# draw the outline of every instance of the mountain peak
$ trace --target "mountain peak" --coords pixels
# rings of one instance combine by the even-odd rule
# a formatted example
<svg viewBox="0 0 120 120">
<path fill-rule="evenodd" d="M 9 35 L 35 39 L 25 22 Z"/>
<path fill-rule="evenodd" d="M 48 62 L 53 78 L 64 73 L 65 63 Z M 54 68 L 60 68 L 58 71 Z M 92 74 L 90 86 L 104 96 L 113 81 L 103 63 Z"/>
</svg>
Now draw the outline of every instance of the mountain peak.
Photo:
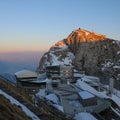
<svg viewBox="0 0 120 120">
<path fill-rule="evenodd" d="M 91 32 L 87 30 L 81 29 L 79 27 L 79 29 L 72 31 L 72 33 L 67 37 L 69 38 L 67 38 L 69 42 L 74 41 L 72 40 L 76 40 L 80 42 L 96 42 L 102 40 L 106 40 L 107 39 L 105 35 L 100 34 L 93 32 Z"/>
<path fill-rule="evenodd" d="M 43 70 L 46 66 L 53 65 L 71 65 L 77 70 L 84 70 L 87 75 L 98 76 L 101 78 L 102 82 L 104 82 L 108 83 L 110 78 L 114 76 L 114 78 L 119 80 L 120 79 L 119 75 L 120 71 L 119 67 L 120 65 L 120 41 L 119 41 L 112 39 L 107 38 L 105 35 L 102 35 L 97 33 L 82 29 L 78 29 L 71 32 L 66 39 L 64 39 L 58 42 L 42 57 L 40 62 L 39 67 L 37 70 L 38 72 L 43 71 Z M 118 85 L 116 81 L 115 87 L 116 85 L 116 88 L 119 88 L 119 83 L 118 81 Z"/>
</svg>

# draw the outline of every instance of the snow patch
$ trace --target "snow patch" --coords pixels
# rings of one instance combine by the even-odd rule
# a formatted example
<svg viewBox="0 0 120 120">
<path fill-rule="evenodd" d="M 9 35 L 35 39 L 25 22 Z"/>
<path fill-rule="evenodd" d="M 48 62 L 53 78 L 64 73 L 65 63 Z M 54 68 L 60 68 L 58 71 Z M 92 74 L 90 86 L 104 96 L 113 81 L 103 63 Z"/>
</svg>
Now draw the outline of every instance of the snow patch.
<svg viewBox="0 0 120 120">
<path fill-rule="evenodd" d="M 80 107 L 82 107 L 82 104 L 77 100 L 71 100 L 73 101 L 69 101 L 70 106 L 71 105 L 79 108 Z"/>
<path fill-rule="evenodd" d="M 112 95 L 111 97 L 110 97 L 106 95 L 107 91 L 99 92 L 92 87 L 87 84 L 84 82 L 80 80 L 78 80 L 76 84 L 76 86 L 77 86 L 83 90 L 87 91 L 91 93 L 100 98 L 104 98 L 113 100 L 120 108 L 120 98 L 117 96 L 113 94 Z"/>
<path fill-rule="evenodd" d="M 40 89 L 38 93 L 37 92 L 36 96 L 41 97 L 45 97 L 46 95 L 45 89 Z"/>
<path fill-rule="evenodd" d="M 120 51 L 118 51 L 117 54 L 118 56 L 120 53 Z"/>
<path fill-rule="evenodd" d="M 89 113 L 85 112 L 81 112 L 81 113 L 76 114 L 74 118 L 76 120 L 97 120 L 94 116 Z"/>
<path fill-rule="evenodd" d="M 53 103 L 59 104 L 59 100 L 57 96 L 54 94 L 50 94 L 44 97 L 49 100 L 55 102 Z"/>
<path fill-rule="evenodd" d="M 86 99 L 96 97 L 94 95 L 86 91 L 80 91 L 79 94 L 82 98 L 82 99 Z"/>
<path fill-rule="evenodd" d="M 57 104 L 53 104 L 54 107 L 63 112 L 64 112 L 63 107 L 63 106 Z"/>
<path fill-rule="evenodd" d="M 40 120 L 38 117 L 25 106 L 15 99 L 7 94 L 1 90 L 0 89 L 0 94 L 4 95 L 7 99 L 9 99 L 11 103 L 21 107 L 24 112 L 34 120 Z"/>
<path fill-rule="evenodd" d="M 120 69 L 120 66 L 114 65 L 116 66 L 113 66 L 114 69 Z"/>
<path fill-rule="evenodd" d="M 100 98 L 110 98 L 103 92 L 99 92 L 92 87 L 87 84 L 84 82 L 80 80 L 78 80 L 76 84 L 77 87 L 81 88 L 81 89 L 89 92 Z"/>
<path fill-rule="evenodd" d="M 52 65 L 65 65 L 63 64 L 67 65 L 71 65 L 72 63 L 72 59 L 73 61 L 74 57 L 73 53 L 68 52 L 67 57 L 63 60 L 65 61 L 59 61 L 59 57 L 61 56 L 56 56 L 55 54 L 51 53 L 50 52 L 50 56 L 52 57 Z"/>
<path fill-rule="evenodd" d="M 104 62 L 106 63 L 102 64 L 103 65 L 102 70 L 103 71 L 113 66 L 115 64 L 110 61 L 107 61 L 109 62 Z"/>
</svg>

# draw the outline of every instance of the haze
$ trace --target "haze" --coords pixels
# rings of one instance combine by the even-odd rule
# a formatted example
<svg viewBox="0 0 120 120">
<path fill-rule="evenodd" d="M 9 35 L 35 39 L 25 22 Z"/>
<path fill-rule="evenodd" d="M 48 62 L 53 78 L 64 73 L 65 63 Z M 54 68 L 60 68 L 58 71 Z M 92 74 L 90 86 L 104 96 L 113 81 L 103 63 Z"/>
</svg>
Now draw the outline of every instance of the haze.
<svg viewBox="0 0 120 120">
<path fill-rule="evenodd" d="M 84 29 L 92 30 L 98 33 L 103 34 L 110 38 L 113 38 L 119 40 L 120 38 L 120 13 L 119 15 L 120 7 L 120 0 L 79 0 L 43 0 L 3 0 L 1 1 L 0 2 L 0 61 L 7 61 L 11 62 L 16 63 L 19 61 L 19 63 L 28 63 L 28 60 L 31 64 L 39 64 L 39 56 L 41 56 L 41 52 L 43 53 L 48 50 L 53 45 L 60 40 L 67 37 L 71 32 L 71 31 L 80 27 Z"/>
</svg>

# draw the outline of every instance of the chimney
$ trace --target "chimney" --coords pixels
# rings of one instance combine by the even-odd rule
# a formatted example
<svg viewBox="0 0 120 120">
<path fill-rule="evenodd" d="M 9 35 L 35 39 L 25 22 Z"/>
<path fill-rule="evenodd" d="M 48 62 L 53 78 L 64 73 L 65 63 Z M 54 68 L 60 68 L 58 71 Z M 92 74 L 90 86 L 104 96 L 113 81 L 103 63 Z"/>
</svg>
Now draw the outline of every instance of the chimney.
<svg viewBox="0 0 120 120">
<path fill-rule="evenodd" d="M 110 78 L 109 81 L 109 91 L 110 97 L 113 93 L 114 83 L 114 79 L 112 78 Z"/>
</svg>

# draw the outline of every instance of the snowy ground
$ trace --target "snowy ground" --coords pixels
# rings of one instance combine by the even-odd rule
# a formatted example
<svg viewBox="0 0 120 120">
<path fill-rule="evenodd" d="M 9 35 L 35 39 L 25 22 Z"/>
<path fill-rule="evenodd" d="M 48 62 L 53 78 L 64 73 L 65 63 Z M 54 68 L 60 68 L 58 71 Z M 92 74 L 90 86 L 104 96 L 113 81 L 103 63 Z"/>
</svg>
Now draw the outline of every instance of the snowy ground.
<svg viewBox="0 0 120 120">
<path fill-rule="evenodd" d="M 63 107 L 59 104 L 60 102 L 57 96 L 54 94 L 53 93 L 48 95 L 45 94 L 45 89 L 41 89 L 38 94 L 35 94 L 40 97 L 44 97 L 49 100 L 53 102 L 54 103 L 53 106 L 57 108 L 57 109 L 62 111 L 63 113 Z M 97 120 L 94 116 L 89 113 L 85 112 L 80 112 L 82 113 L 75 114 L 75 115 L 74 119 L 77 120 Z M 79 104 L 75 102 L 74 104 L 78 104 L 77 105 Z"/>
<path fill-rule="evenodd" d="M 94 81 L 95 82 L 99 83 L 99 81 L 100 81 L 98 77 L 90 76 L 83 75 L 79 74 L 80 79 L 77 81 L 76 86 L 83 90 L 88 91 L 90 93 L 91 93 L 100 98 L 110 99 L 114 101 L 119 107 L 120 105 L 120 97 L 115 95 L 114 93 L 111 97 L 106 94 L 107 92 L 108 91 L 104 91 L 100 92 L 95 89 L 88 84 L 86 82 L 90 83 Z M 60 101 L 57 96 L 53 93 L 48 95 L 46 95 L 45 90 L 46 89 L 40 89 L 39 93 L 37 94 L 36 95 L 40 97 L 44 97 L 49 100 L 53 102 L 54 103 L 53 106 L 54 106 L 58 109 L 62 111 L 63 111 L 63 107 L 61 106 Z M 82 112 L 84 113 L 79 113 L 75 115 L 75 120 L 80 120 L 78 119 L 85 120 L 93 120 L 97 119 L 95 118 L 89 113 L 85 112 L 86 113 Z M 116 91 L 117 94 L 120 92 Z M 91 116 L 93 117 L 90 117 Z"/>
<path fill-rule="evenodd" d="M 4 95 L 7 99 L 9 99 L 11 103 L 21 107 L 24 112 L 34 120 L 40 120 L 38 117 L 25 106 L 15 99 L 7 94 L 1 90 L 0 89 L 0 94 Z"/>
<path fill-rule="evenodd" d="M 45 89 L 40 89 L 40 90 L 36 95 L 36 96 L 41 97 L 43 97 L 53 102 L 53 106 L 57 108 L 57 109 L 63 111 L 61 112 L 65 112 L 63 110 L 63 106 L 61 106 L 59 98 L 53 93 L 51 93 L 47 95 L 46 94 Z M 82 113 L 75 114 L 74 119 L 77 120 L 97 120 L 94 116 L 87 112 L 80 112 Z M 79 105 L 78 104 L 75 100 L 73 104 L 73 101 L 71 104 Z"/>
<path fill-rule="evenodd" d="M 106 92 L 108 91 L 100 92 L 96 90 L 95 89 L 84 82 L 80 80 L 78 80 L 76 84 L 78 87 L 91 93 L 97 96 L 97 97 L 109 99 L 113 100 L 120 108 L 120 98 L 117 96 L 113 94 L 112 95 L 111 97 L 106 95 Z"/>
<path fill-rule="evenodd" d="M 53 102 L 54 103 L 53 106 L 59 110 L 63 112 L 63 106 L 60 105 L 60 102 L 58 97 L 54 94 L 53 93 L 51 94 L 46 95 L 45 90 L 46 89 L 40 89 L 40 90 L 36 95 L 36 96 L 41 97 L 43 97 Z"/>
<path fill-rule="evenodd" d="M 74 118 L 76 120 L 98 120 L 96 118 L 89 113 L 85 112 L 81 112 L 81 113 L 76 114 Z"/>
</svg>

